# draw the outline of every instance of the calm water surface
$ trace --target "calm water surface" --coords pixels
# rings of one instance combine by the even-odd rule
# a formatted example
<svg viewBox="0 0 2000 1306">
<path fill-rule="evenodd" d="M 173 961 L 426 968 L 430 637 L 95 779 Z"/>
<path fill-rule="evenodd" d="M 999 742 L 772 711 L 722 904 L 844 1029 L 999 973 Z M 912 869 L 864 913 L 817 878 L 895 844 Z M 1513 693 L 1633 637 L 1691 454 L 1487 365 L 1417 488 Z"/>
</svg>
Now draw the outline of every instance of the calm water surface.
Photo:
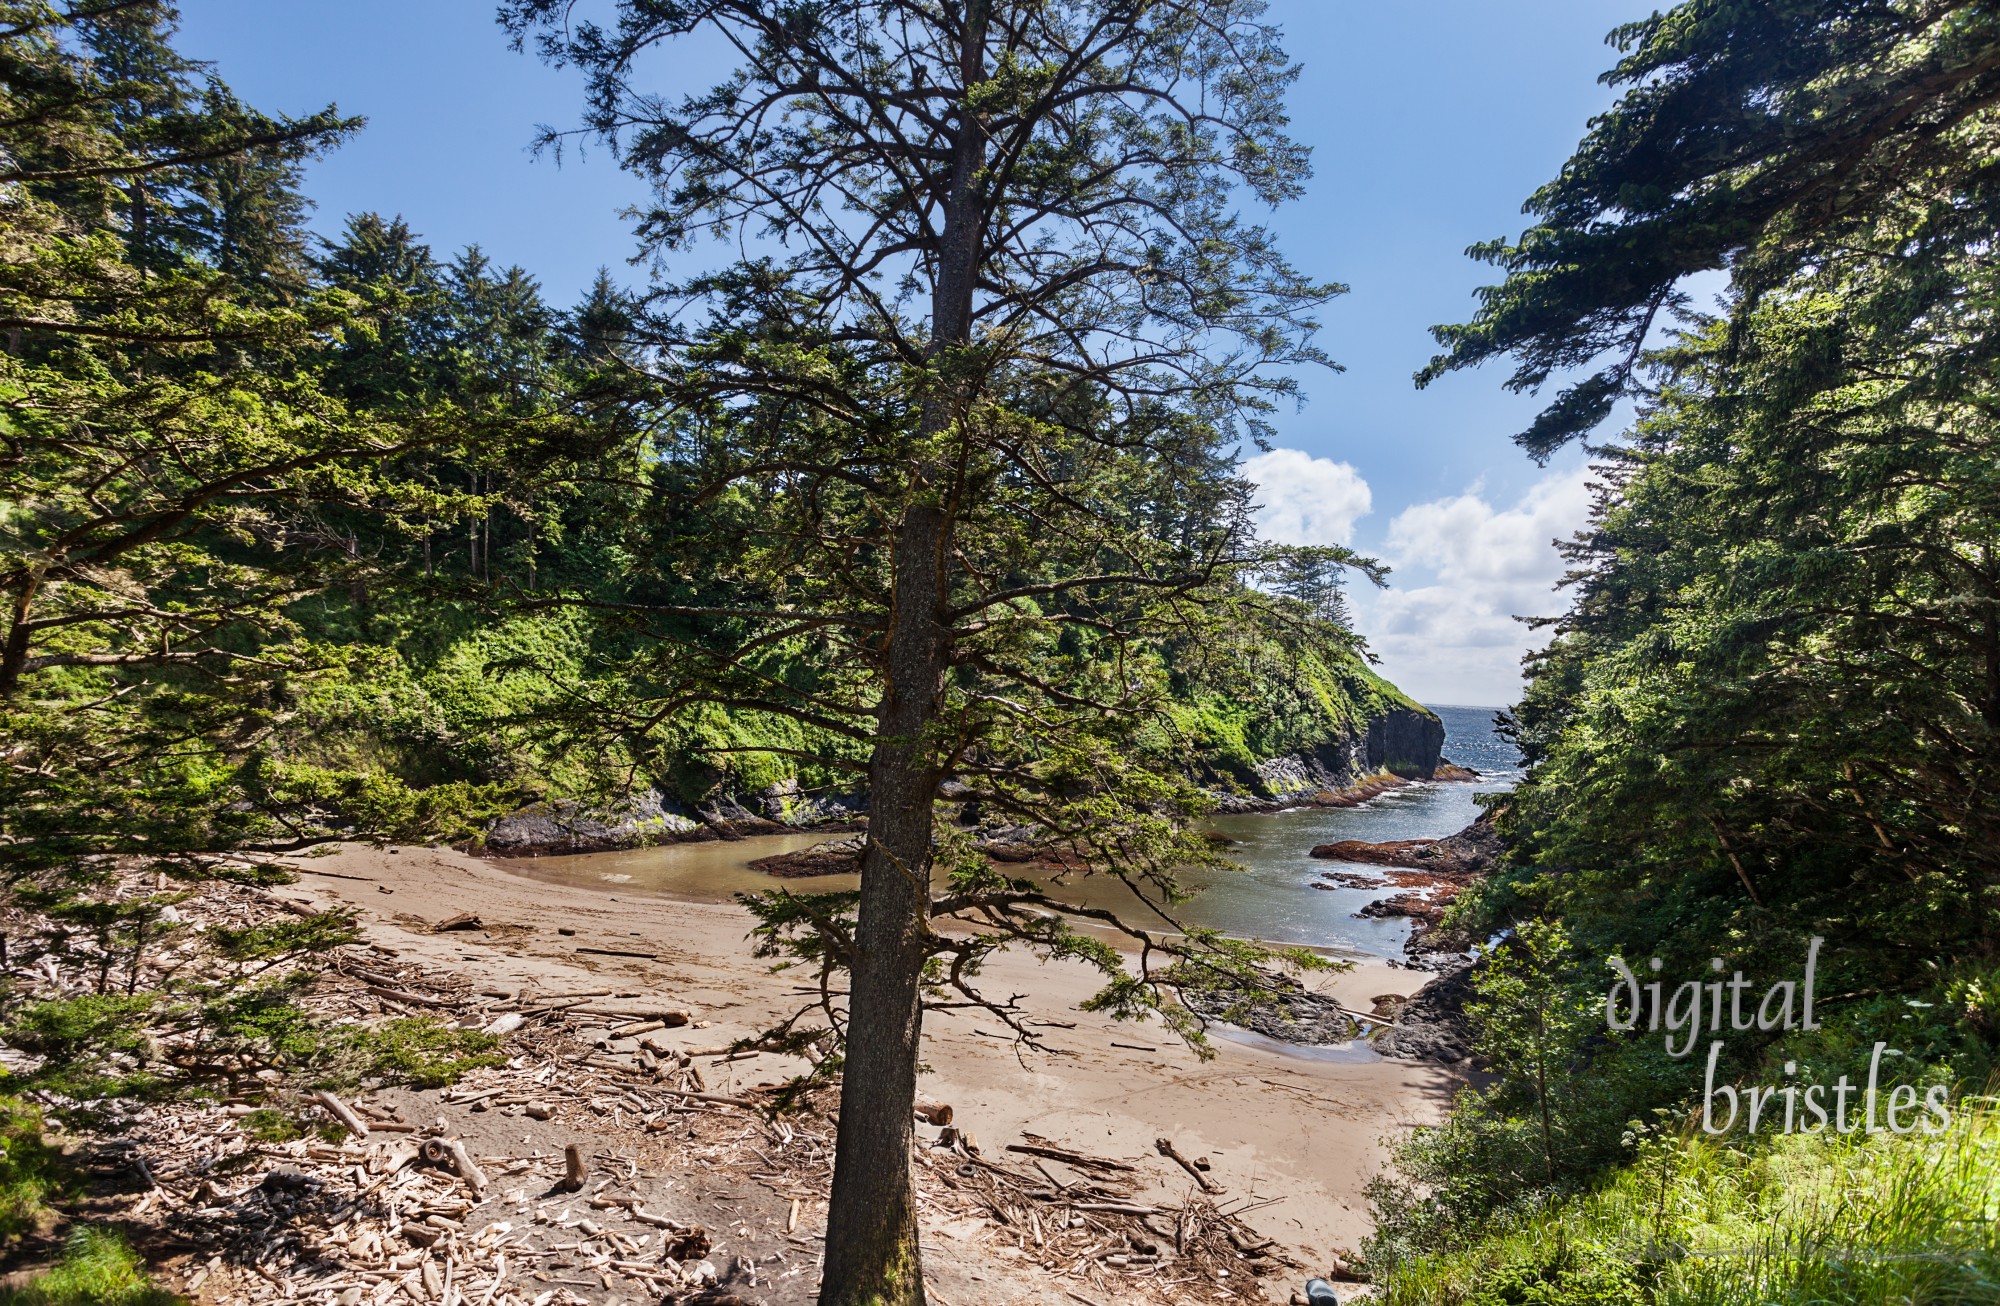
<svg viewBox="0 0 2000 1306">
<path fill-rule="evenodd" d="M 1226 850 L 1242 871 L 1189 874 L 1200 893 L 1178 911 L 1184 922 L 1241 937 L 1369 956 L 1399 956 L 1407 921 L 1358 919 L 1352 914 L 1365 903 L 1395 890 L 1312 889 L 1321 872 L 1343 864 L 1309 858 L 1310 847 L 1342 840 L 1380 841 L 1443 837 L 1461 829 L 1478 816 L 1475 795 L 1505 791 L 1520 778 L 1520 757 L 1492 728 L 1494 709 L 1433 704 L 1446 727 L 1445 756 L 1482 773 L 1473 783 L 1420 783 L 1391 791 L 1361 807 L 1344 809 L 1300 808 L 1272 814 L 1219 817 L 1212 826 L 1234 843 Z M 747 868 L 752 858 L 809 847 L 828 838 L 823 834 L 800 834 L 515 861 L 508 868 L 526 876 L 613 890 L 724 902 L 737 893 L 771 889 L 781 882 L 819 892 L 854 888 L 859 877 L 845 876 L 783 882 Z M 1142 919 L 1128 892 L 1114 882 L 1084 881 L 1071 886 L 1065 895 L 1086 905 L 1113 906 L 1136 924 Z"/>
</svg>

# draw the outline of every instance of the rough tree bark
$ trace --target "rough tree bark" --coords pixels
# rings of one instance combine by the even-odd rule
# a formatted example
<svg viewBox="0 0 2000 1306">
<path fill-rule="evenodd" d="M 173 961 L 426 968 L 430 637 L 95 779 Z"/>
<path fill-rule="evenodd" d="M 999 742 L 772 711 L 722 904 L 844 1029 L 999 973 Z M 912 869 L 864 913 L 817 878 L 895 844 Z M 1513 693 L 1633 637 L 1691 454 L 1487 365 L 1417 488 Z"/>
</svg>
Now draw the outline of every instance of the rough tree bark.
<svg viewBox="0 0 2000 1306">
<path fill-rule="evenodd" d="M 32 627 L 30 620 L 34 600 L 41 576 L 39 567 L 33 567 L 23 573 L 9 605 L 9 627 L 4 645 L 0 645 L 0 700 L 11 699 L 19 690 L 30 647 Z"/>
<path fill-rule="evenodd" d="M 927 955 L 933 805 L 944 771 L 929 731 L 941 712 L 949 654 L 950 556 L 954 505 L 945 467 L 930 475 L 912 468 L 913 494 L 897 532 L 878 736 L 870 766 L 869 844 L 864 856 L 849 1004 L 849 1021 L 821 1306 L 901 1306 L 925 1301 L 914 1187 L 910 1163 L 921 1034 L 921 974 Z M 920 438 L 927 450 L 964 416 L 964 361 L 954 355 L 969 344 L 985 214 L 979 186 L 987 147 L 977 116 L 962 107 L 955 126 L 951 186 L 932 302 L 931 389 L 922 406 Z M 968 0 L 961 32 L 960 71 L 966 89 L 984 82 L 988 0 Z"/>
<path fill-rule="evenodd" d="M 886 691 L 881 710 L 881 732 L 871 764 L 870 841 L 862 863 L 861 899 L 851 967 L 850 1013 L 821 1306 L 924 1301 L 915 1198 L 910 1166 L 921 1024 L 920 977 L 926 956 L 933 799 L 941 777 L 926 732 L 938 713 L 944 666 L 943 613 L 945 514 L 937 507 L 919 505 L 907 512 L 898 537 Z"/>
</svg>

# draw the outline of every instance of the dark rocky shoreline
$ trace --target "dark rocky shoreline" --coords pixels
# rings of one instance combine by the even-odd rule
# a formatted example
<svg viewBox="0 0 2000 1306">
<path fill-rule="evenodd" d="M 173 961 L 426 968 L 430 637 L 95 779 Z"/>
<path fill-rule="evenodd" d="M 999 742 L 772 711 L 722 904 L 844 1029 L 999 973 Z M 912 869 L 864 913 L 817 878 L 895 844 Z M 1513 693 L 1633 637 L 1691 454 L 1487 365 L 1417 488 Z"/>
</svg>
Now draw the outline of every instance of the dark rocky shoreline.
<svg viewBox="0 0 2000 1306">
<path fill-rule="evenodd" d="M 1343 841 L 1312 848 L 1310 856 L 1344 863 L 1385 868 L 1380 874 L 1328 870 L 1314 887 L 1364 889 L 1394 887 L 1403 892 L 1370 902 L 1355 914 L 1360 917 L 1382 918 L 1405 917 L 1413 924 L 1404 948 L 1415 964 L 1427 968 L 1444 968 L 1461 962 L 1469 941 L 1443 930 L 1442 920 L 1462 890 L 1489 873 L 1504 849 L 1490 811 L 1464 829 L 1443 839 L 1420 839 L 1383 842 Z"/>
<path fill-rule="evenodd" d="M 1464 1008 L 1474 995 L 1472 984 L 1475 964 L 1461 960 L 1408 998 L 1385 1007 L 1378 999 L 1378 1008 L 1395 1023 L 1374 1038 L 1371 1045 L 1383 1056 L 1436 1061 L 1448 1064 L 1457 1063 L 1472 1055 L 1472 1036 Z"/>
<path fill-rule="evenodd" d="M 1405 892 L 1366 905 L 1356 916 L 1408 916 L 1413 926 L 1404 946 L 1410 967 L 1437 971 L 1439 975 L 1406 999 L 1377 999 L 1377 1010 L 1395 1023 L 1372 1040 L 1376 1051 L 1386 1056 L 1457 1063 L 1473 1055 L 1472 1034 L 1465 1008 L 1475 995 L 1473 980 L 1478 964 L 1466 956 L 1472 941 L 1442 927 L 1442 917 L 1460 893 L 1493 870 L 1505 848 L 1490 810 L 1464 829 L 1443 839 L 1394 841 L 1373 844 L 1349 841 L 1313 848 L 1312 856 L 1388 868 L 1381 876 L 1327 871 L 1324 878 L 1337 880 L 1343 887 L 1399 886 Z"/>
<path fill-rule="evenodd" d="M 1221 986 L 1182 988 L 1179 995 L 1188 1008 L 1209 1019 L 1221 1020 L 1274 1039 L 1301 1045 L 1324 1045 L 1350 1041 L 1359 1031 L 1357 1020 L 1330 998 L 1312 992 L 1284 976 L 1268 976 L 1264 983 L 1279 996 L 1262 1002 L 1248 1002 L 1243 991 Z"/>
<path fill-rule="evenodd" d="M 690 806 L 653 788 L 601 803 L 559 798 L 535 803 L 493 821 L 478 850 L 494 856 L 525 857 L 611 851 L 695 841 L 726 840 L 758 834 L 810 832 L 848 833 L 866 826 L 866 793 L 809 793 L 789 779 L 751 795 L 719 791 Z M 1272 812 L 1303 806 L 1354 807 L 1396 787 L 1421 780 L 1472 780 L 1477 774 L 1441 758 L 1444 724 L 1430 713 L 1398 707 L 1368 722 L 1366 730 L 1260 763 L 1248 781 L 1219 777 L 1214 793 L 1223 814 Z M 1047 861 L 1049 852 L 1028 828 L 995 826 L 981 834 L 982 850 L 997 861 L 1024 862 Z M 761 867 L 776 875 L 833 874 L 844 870 L 831 848 L 825 856 L 785 855 L 799 859 Z M 790 869 L 811 865 L 821 870 Z"/>
</svg>

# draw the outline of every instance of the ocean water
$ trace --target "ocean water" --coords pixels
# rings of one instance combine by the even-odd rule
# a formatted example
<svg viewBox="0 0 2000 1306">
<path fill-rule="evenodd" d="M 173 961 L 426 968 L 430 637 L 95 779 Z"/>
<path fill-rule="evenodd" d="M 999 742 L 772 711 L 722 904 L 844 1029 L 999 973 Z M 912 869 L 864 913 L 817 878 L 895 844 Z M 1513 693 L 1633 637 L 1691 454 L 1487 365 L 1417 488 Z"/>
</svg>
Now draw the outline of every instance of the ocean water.
<svg viewBox="0 0 2000 1306">
<path fill-rule="evenodd" d="M 1514 745 L 1495 731 L 1494 724 L 1499 708 L 1430 704 L 1430 709 L 1440 717 L 1446 728 L 1444 755 L 1453 762 L 1478 770 L 1482 776 L 1510 786 L 1521 777 L 1522 758 Z"/>
<path fill-rule="evenodd" d="M 1190 873 L 1186 878 L 1195 898 L 1172 911 L 1175 922 L 1247 938 L 1353 956 L 1397 957 L 1409 931 L 1408 921 L 1356 918 L 1359 907 L 1397 890 L 1313 889 L 1321 873 L 1344 864 L 1309 857 L 1312 846 L 1345 840 L 1381 841 L 1446 837 L 1470 824 L 1478 815 L 1477 796 L 1507 791 L 1521 777 L 1519 754 L 1493 731 L 1494 708 L 1432 705 L 1446 726 L 1445 757 L 1482 773 L 1477 781 L 1407 784 L 1354 809 L 1298 808 L 1271 814 L 1218 817 L 1212 827 L 1231 841 L 1225 851 L 1241 870 Z M 658 894 L 717 902 L 784 883 L 802 890 L 831 891 L 855 887 L 857 876 L 781 882 L 748 868 L 750 859 L 813 845 L 824 835 L 777 835 L 724 843 L 704 843 L 509 862 L 508 868 L 526 876 L 637 894 Z M 1080 904 L 1113 908 L 1132 922 L 1157 930 L 1171 928 L 1115 881 L 1086 879 L 1067 887 L 1063 896 Z"/>
<path fill-rule="evenodd" d="M 1299 808 L 1272 814 L 1223 817 L 1213 823 L 1218 831 L 1236 842 L 1226 851 L 1244 870 L 1209 879 L 1208 889 L 1185 908 L 1191 922 L 1241 937 L 1368 956 L 1399 956 L 1410 926 L 1406 920 L 1356 918 L 1354 913 L 1367 902 L 1399 892 L 1392 889 L 1312 889 L 1321 872 L 1338 868 L 1378 873 L 1378 868 L 1310 858 L 1312 846 L 1348 840 L 1375 842 L 1448 836 L 1470 825 L 1480 814 L 1477 797 L 1508 791 L 1522 777 L 1520 753 L 1494 731 L 1495 708 L 1429 704 L 1446 725 L 1444 757 L 1481 773 L 1473 782 L 1420 782 L 1393 790 L 1355 809 Z"/>
</svg>

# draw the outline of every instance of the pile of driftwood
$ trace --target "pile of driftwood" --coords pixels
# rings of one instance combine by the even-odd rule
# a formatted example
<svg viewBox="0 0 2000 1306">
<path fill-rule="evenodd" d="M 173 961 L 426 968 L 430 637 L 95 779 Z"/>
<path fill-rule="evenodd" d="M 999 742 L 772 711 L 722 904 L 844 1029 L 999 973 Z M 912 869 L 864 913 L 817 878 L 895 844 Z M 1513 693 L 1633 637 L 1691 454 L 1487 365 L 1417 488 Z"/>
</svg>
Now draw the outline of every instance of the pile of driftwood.
<svg viewBox="0 0 2000 1306">
<path fill-rule="evenodd" d="M 181 1133 L 185 1157 L 156 1168 L 152 1187 L 125 1216 L 131 1221 L 153 1213 L 179 1242 L 197 1248 L 179 1286 L 215 1301 L 294 1299 L 358 1306 L 401 1298 L 421 1302 L 497 1303 L 587 1301 L 624 1279 L 650 1296 L 711 1287 L 719 1278 L 705 1230 L 650 1213 L 619 1188 L 634 1162 L 610 1152 L 591 1158 L 612 1172 L 585 1195 L 590 1162 L 575 1147 L 562 1154 L 474 1155 L 461 1139 L 427 1131 L 389 1141 L 298 1142 L 257 1147 L 258 1164 L 219 1180 L 211 1173 L 247 1149 L 226 1127 L 210 1133 Z"/>
<path fill-rule="evenodd" d="M 293 1300 L 348 1306 L 408 1301 L 501 1306 L 728 1296 L 733 1287 L 802 1268 L 726 1246 L 698 1223 L 650 1210 L 672 1164 L 722 1166 L 771 1127 L 752 1098 L 705 1092 L 701 1062 L 731 1049 L 670 1047 L 647 1036 L 704 1028 L 688 1011 L 633 992 L 476 989 L 457 977 L 402 961 L 396 948 L 358 942 L 325 953 L 301 1005 L 320 1020 L 368 1027 L 413 1014 L 501 1038 L 506 1065 L 478 1070 L 445 1090 L 380 1089 L 345 1097 L 296 1082 L 287 1068 L 231 1058 L 208 1067 L 218 1100 L 98 1103 L 99 1131 L 75 1139 L 78 1157 L 99 1180 L 87 1217 L 116 1223 L 162 1268 L 167 1285 L 210 1303 Z M 102 949 L 89 935 L 13 903 L 0 909 L 13 999 L 24 1002 L 222 977 L 239 966 L 209 946 L 215 931 L 241 931 L 284 915 L 315 916 L 310 900 L 254 885 L 211 881 L 162 912 L 159 947 Z M 187 1065 L 189 1030 L 164 1027 L 142 1031 L 159 1058 Z M 109 901 L 137 901 L 170 887 L 152 875 L 127 874 L 103 890 Z M 684 1129 L 668 1149 L 654 1137 L 697 1113 L 728 1116 L 722 1138 Z M 6 1052 L 15 1069 L 33 1070 L 32 1057 Z M 39 1092 L 51 1109 L 80 1106 Z M 510 1129 L 523 1145 L 499 1145 Z"/>
<path fill-rule="evenodd" d="M 127 1216 L 155 1215 L 176 1241 L 198 1247 L 182 1288 L 198 1291 L 213 1272 L 229 1271 L 231 1287 L 211 1300 L 270 1300 L 272 1294 L 350 1306 L 394 1300 L 479 1304 L 646 1299 L 694 1294 L 716 1297 L 719 1285 L 755 1285 L 759 1260 L 724 1250 L 701 1224 L 648 1209 L 668 1168 L 659 1147 L 620 1149 L 618 1135 L 663 1133 L 687 1113 L 704 1112 L 731 1117 L 720 1138 L 684 1130 L 678 1164 L 718 1167 L 783 1130 L 753 1112 L 751 1100 L 630 1082 L 587 1067 L 589 1058 L 545 1035 L 503 1070 L 480 1072 L 435 1097 L 441 1113 L 427 1121 L 415 1118 L 406 1094 L 365 1095 L 349 1101 L 323 1091 L 309 1097 L 344 1134 L 340 1140 L 255 1144 L 243 1132 L 246 1106 L 156 1113 L 140 1136 L 151 1188 Z M 539 1132 L 575 1140 L 494 1154 L 474 1147 L 450 1115 L 480 1115 L 547 1123 Z M 652 1058 L 669 1082 L 697 1080 L 700 1070 L 688 1060 Z M 558 1020 L 572 1022 L 570 1001 Z"/>
<path fill-rule="evenodd" d="M 834 1087 L 807 1092 L 778 1113 L 770 1088 L 715 1092 L 716 1068 L 763 1055 L 749 1048 L 715 1044 L 691 1010 L 635 991 L 478 987 L 372 942 L 332 951 L 303 1003 L 322 1019 L 368 1025 L 416 1014 L 500 1037 L 505 1060 L 439 1090 L 383 1088 L 343 1095 L 296 1083 L 285 1067 L 245 1067 L 225 1080 L 224 1099 L 108 1112 L 115 1133 L 83 1141 L 112 1188 L 92 1216 L 118 1222 L 163 1270 L 166 1285 L 214 1306 L 287 1300 L 330 1306 L 565 1306 L 632 1301 L 805 1302 L 815 1294 L 833 1157 Z M 1004 1273 L 1056 1277 L 1055 1287 L 1080 1302 L 1262 1298 L 1256 1276 L 1293 1264 L 1241 1220 L 1261 1202 L 1228 1199 L 1205 1168 L 1161 1138 L 1155 1157 L 1097 1157 L 1033 1135 L 990 1155 L 946 1105 L 924 1103 L 916 1170 L 925 1215 L 974 1227 Z M 133 963 L 183 975 L 216 964 L 197 945 L 203 926 L 241 927 L 311 907 L 282 891 L 219 883 L 177 906 L 178 941 Z M 9 973 L 28 994 L 59 995 L 89 981 L 92 955 L 74 940 L 61 956 L 15 954 Z M 48 927 L 11 907 L 4 927 L 19 940 Z M 281 1142 L 287 1118 L 315 1131 Z M 1142 1200 L 1137 1193 L 1184 1190 L 1181 1200 Z"/>
<path fill-rule="evenodd" d="M 1157 1140 L 1158 1151 L 1187 1170 L 1197 1189 L 1176 1205 L 1132 1199 L 1141 1177 L 1138 1163 L 1084 1153 L 1031 1134 L 1004 1149 L 1012 1165 L 985 1156 L 974 1136 L 955 1129 L 946 1113 L 938 1146 L 919 1150 L 919 1172 L 933 1204 L 958 1214 L 981 1213 L 993 1222 L 992 1236 L 1049 1272 L 1101 1292 L 1142 1286 L 1151 1299 L 1185 1300 L 1194 1297 L 1264 1299 L 1256 1276 L 1297 1265 L 1241 1221 L 1241 1216 L 1272 1201 L 1239 1201 L 1219 1207 L 1212 1196 L 1224 1190 L 1206 1176 L 1206 1165 L 1185 1159 L 1168 1139 Z M 1072 1175 L 1066 1179 L 1048 1167 L 1051 1161 Z"/>
</svg>

